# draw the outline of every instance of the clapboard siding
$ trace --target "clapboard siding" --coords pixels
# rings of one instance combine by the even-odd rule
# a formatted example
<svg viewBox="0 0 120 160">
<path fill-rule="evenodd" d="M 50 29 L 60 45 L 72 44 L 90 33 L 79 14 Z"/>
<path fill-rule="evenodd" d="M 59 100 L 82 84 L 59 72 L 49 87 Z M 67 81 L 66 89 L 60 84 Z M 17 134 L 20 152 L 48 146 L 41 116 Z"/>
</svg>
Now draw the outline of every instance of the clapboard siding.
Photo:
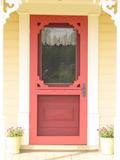
<svg viewBox="0 0 120 160">
<path fill-rule="evenodd" d="M 19 44 L 18 38 L 19 34 L 19 17 L 17 13 L 13 13 L 15 14 L 12 14 L 5 25 L 4 30 L 4 40 L 5 38 L 4 45 L 4 49 L 5 47 L 4 54 L 4 98 L 5 112 L 6 120 L 5 118 L 6 123 L 6 127 L 13 125 L 17 125 L 18 113 L 18 91 L 19 83 L 18 85 L 19 74 L 18 69 L 19 61 L 18 50 L 19 48 L 18 44 Z"/>
<path fill-rule="evenodd" d="M 113 123 L 114 119 L 115 107 L 115 58 L 116 48 L 116 44 L 115 39 L 116 41 L 116 35 L 115 26 L 109 15 L 102 13 L 100 17 L 99 18 L 99 105 L 100 119 L 100 123 L 102 124 L 106 124 Z"/>
</svg>

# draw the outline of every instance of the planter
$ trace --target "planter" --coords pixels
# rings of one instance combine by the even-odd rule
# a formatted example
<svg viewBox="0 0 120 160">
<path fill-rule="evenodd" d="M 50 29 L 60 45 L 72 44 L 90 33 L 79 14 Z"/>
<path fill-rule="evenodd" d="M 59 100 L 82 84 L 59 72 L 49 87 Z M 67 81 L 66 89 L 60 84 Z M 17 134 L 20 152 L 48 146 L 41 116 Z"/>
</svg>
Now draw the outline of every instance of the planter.
<svg viewBox="0 0 120 160">
<path fill-rule="evenodd" d="M 100 147 L 102 154 L 113 154 L 114 152 L 114 138 L 104 138 L 100 137 Z"/>
<path fill-rule="evenodd" d="M 22 137 L 7 137 L 6 139 L 7 149 L 8 153 L 15 154 L 20 152 L 21 141 Z"/>
</svg>

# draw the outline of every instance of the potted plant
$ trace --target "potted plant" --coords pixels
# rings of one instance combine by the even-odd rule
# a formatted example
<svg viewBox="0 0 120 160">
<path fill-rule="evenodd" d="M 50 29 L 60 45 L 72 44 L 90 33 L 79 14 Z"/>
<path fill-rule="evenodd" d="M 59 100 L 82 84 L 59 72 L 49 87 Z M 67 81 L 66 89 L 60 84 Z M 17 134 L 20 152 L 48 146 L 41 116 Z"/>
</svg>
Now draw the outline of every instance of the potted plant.
<svg viewBox="0 0 120 160">
<path fill-rule="evenodd" d="M 19 153 L 20 151 L 21 140 L 24 132 L 22 128 L 20 127 L 12 127 L 8 129 L 7 132 L 7 136 L 6 140 L 7 144 L 7 149 L 8 153 L 14 153 L 12 154 L 16 153 Z"/>
<path fill-rule="evenodd" d="M 114 152 L 114 130 L 113 126 L 109 125 L 111 126 L 106 126 L 102 127 L 97 131 L 99 131 L 100 139 L 100 147 L 102 154 L 113 154 Z"/>
</svg>

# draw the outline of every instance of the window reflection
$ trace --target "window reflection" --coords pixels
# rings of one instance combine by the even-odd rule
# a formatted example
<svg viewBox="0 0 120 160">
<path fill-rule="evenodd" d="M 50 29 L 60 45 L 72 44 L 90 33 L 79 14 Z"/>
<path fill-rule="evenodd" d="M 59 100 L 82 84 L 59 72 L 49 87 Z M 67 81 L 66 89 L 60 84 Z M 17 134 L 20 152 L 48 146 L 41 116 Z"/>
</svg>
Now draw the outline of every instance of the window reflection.
<svg viewBox="0 0 120 160">
<path fill-rule="evenodd" d="M 75 79 L 75 69 L 76 49 L 76 33 L 73 28 L 65 28 L 45 27 L 41 34 L 41 42 L 42 48 L 41 46 L 42 60 L 42 69 L 41 67 L 42 81 L 43 79 L 45 83 L 53 83 L 51 84 L 58 83 L 72 83 Z"/>
</svg>

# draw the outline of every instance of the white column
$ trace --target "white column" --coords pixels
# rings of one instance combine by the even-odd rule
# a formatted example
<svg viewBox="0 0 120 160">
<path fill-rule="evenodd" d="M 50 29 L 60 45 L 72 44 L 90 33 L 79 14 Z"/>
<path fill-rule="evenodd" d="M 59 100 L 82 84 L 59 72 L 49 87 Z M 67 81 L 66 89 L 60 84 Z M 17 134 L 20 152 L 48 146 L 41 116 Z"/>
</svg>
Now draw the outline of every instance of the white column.
<svg viewBox="0 0 120 160">
<path fill-rule="evenodd" d="M 0 146 L 1 144 L 0 151 L 0 160 L 5 160 L 5 128 L 4 111 L 4 101 L 3 103 L 4 95 L 4 87 L 3 89 L 4 85 L 3 86 L 4 78 L 4 68 L 3 70 L 4 64 L 4 23 L 5 23 L 7 18 L 9 18 L 9 16 L 12 12 L 16 11 L 21 3 L 21 0 L 11 1 L 10 0 L 5 3 L 4 4 L 5 6 L 4 7 L 6 8 L 6 12 L 4 12 L 3 8 L 3 0 L 0 0 Z M 13 7 L 11 7 L 7 4 L 14 4 Z"/>
<path fill-rule="evenodd" d="M 114 21 L 116 25 L 116 50 L 117 48 L 116 57 L 116 99 L 115 112 L 114 129 L 114 133 L 115 131 L 114 136 L 114 160 L 119 160 L 120 158 L 120 0 L 115 1 L 100 0 L 101 2 L 102 7 L 104 11 L 110 15 L 111 15 L 111 17 Z M 115 13 L 115 4 L 117 1 L 117 13 Z"/>
<path fill-rule="evenodd" d="M 4 73 L 3 71 L 4 59 L 3 43 L 3 28 L 4 24 L 2 23 L 0 23 L 0 146 L 1 144 L 0 151 L 0 160 L 4 160 L 5 156 L 4 158 L 5 154 L 4 155 L 5 147 L 5 137 L 4 139 L 5 135 L 4 120 L 4 112 L 3 97 L 4 99 L 3 95 L 4 95 L 3 89 Z M 1 15 L 0 17 L 1 19 Z"/>
<path fill-rule="evenodd" d="M 117 114 L 115 114 L 114 129 L 115 133 L 114 138 L 114 160 L 116 160 L 120 159 L 120 28 L 118 25 L 117 28 L 117 47 L 116 62 L 116 106 L 115 110 L 116 108 L 115 113 Z"/>
<path fill-rule="evenodd" d="M 97 14 L 90 14 L 88 17 L 88 142 L 87 144 L 91 146 L 99 146 L 99 138 L 97 130 L 99 127 L 99 122 L 98 105 L 98 25 L 99 15 Z"/>
<path fill-rule="evenodd" d="M 3 23 L 0 23 L 0 116 L 4 115 L 3 114 L 3 79 L 4 81 L 3 76 L 4 78 L 3 69 L 4 58 L 4 54 L 3 51 L 4 53 L 3 48 L 3 31 L 4 33 L 3 29 L 4 25 Z M 1 21 L 1 16 L 0 19 Z M 1 120 L 1 116 L 0 118 Z M 1 131 L 0 133 L 1 135 Z"/>
<path fill-rule="evenodd" d="M 19 111 L 18 124 L 24 128 L 24 132 L 23 143 L 21 143 L 26 145 L 29 144 L 29 61 L 30 57 L 29 46 L 30 37 L 29 28 L 29 14 L 25 13 L 19 13 Z"/>
<path fill-rule="evenodd" d="M 114 160 L 116 160 L 120 159 L 120 0 L 117 0 L 117 13 L 115 15 L 116 32 L 116 100 L 115 113 L 114 128 L 114 133 L 115 131 L 114 136 Z"/>
<path fill-rule="evenodd" d="M 4 63 L 4 24 L 3 9 L 3 1 L 1 1 L 0 4 L 0 145 L 1 143 L 0 152 L 0 159 L 3 160 L 5 159 L 5 127 L 4 112 L 4 105 L 3 101 L 4 97 L 4 87 L 3 89 L 4 85 L 3 87 L 4 77 L 4 67 L 3 69 Z"/>
<path fill-rule="evenodd" d="M 117 47 L 116 46 L 117 51 L 116 56 L 116 101 L 115 114 L 114 129 L 115 133 L 114 138 L 114 160 L 119 160 L 120 158 L 120 0 L 118 0 L 118 9 L 116 23 L 116 27 L 117 25 L 116 29 Z"/>
</svg>

